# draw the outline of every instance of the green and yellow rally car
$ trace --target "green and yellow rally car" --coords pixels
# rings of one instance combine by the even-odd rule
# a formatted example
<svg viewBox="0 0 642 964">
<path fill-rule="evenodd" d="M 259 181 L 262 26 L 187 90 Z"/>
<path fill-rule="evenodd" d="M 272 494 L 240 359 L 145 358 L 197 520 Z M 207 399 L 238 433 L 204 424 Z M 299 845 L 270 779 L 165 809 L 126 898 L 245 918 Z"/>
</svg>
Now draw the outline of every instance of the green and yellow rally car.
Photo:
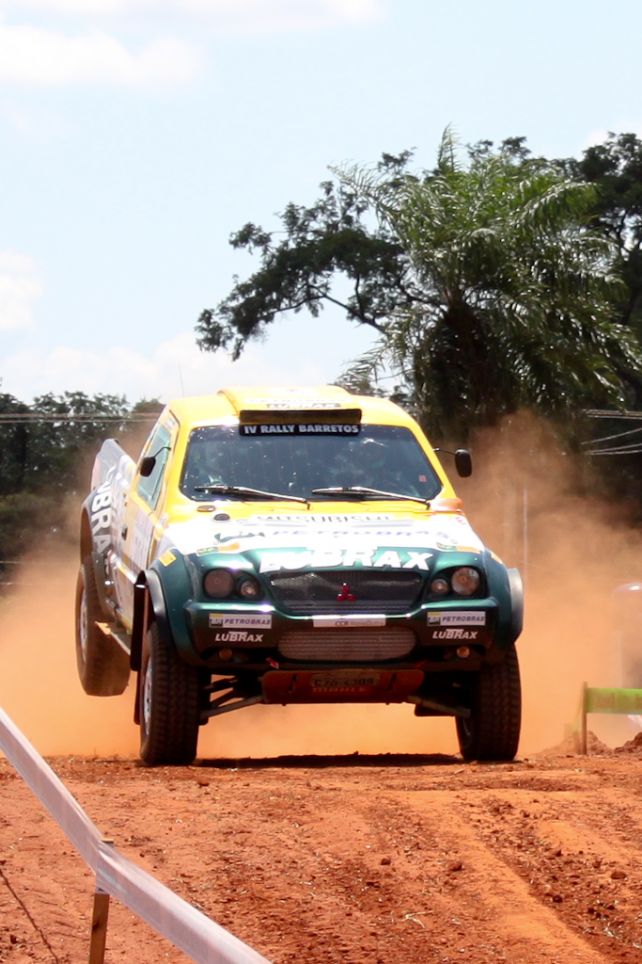
<svg viewBox="0 0 642 964">
<path fill-rule="evenodd" d="M 509 760 L 517 753 L 521 714 L 520 682 L 515 643 L 522 629 L 523 597 L 520 576 L 486 549 L 470 527 L 441 464 L 416 422 L 394 403 L 328 388 L 233 388 L 210 396 L 178 399 L 165 406 L 136 464 L 113 439 L 105 442 L 95 460 L 90 493 L 82 508 L 79 573 L 76 600 L 76 656 L 81 683 L 88 694 L 105 696 L 124 692 L 132 669 L 136 674 L 136 720 L 141 728 L 140 756 L 148 764 L 186 764 L 196 756 L 199 727 L 216 715 L 256 704 L 411 703 L 417 716 L 454 716 L 463 758 Z M 461 475 L 471 474 L 470 455 L 459 449 L 455 461 Z"/>
</svg>

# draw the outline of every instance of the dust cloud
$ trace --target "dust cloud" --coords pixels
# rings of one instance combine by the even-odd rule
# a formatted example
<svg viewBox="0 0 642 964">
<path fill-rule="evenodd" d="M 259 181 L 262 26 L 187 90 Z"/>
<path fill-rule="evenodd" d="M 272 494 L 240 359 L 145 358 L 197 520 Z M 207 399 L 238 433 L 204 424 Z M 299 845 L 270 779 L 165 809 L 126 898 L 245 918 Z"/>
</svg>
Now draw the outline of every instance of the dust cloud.
<svg viewBox="0 0 642 964">
<path fill-rule="evenodd" d="M 40 752 L 46 755 L 72 755 L 137 757 L 139 732 L 133 722 L 135 688 L 133 675 L 123 696 L 102 698 L 86 696 L 78 679 L 75 658 L 74 599 L 78 562 L 71 552 L 26 557 L 14 590 L 0 604 L 0 705 Z M 454 722 L 418 720 L 409 706 L 350 706 L 254 707 L 213 719 L 200 731 L 199 756 L 204 758 L 269 757 L 284 754 L 335 754 L 359 752 L 455 752 Z"/>
<path fill-rule="evenodd" d="M 560 742 L 578 723 L 581 685 L 641 685 L 623 678 L 617 613 L 630 606 L 631 595 L 615 590 L 641 576 L 641 533 L 628 525 L 620 507 L 575 496 L 577 466 L 559 450 L 545 428 L 526 415 L 507 421 L 499 431 L 481 433 L 474 440 L 475 471 L 471 480 L 460 480 L 457 486 L 474 529 L 509 564 L 520 567 L 526 583 L 526 628 L 518 644 L 524 695 L 524 717 L 520 755 L 530 754 Z M 133 721 L 134 679 L 121 697 L 100 698 L 85 696 L 77 677 L 74 643 L 74 601 L 78 556 L 68 547 L 24 558 L 14 589 L 0 601 L 0 704 L 41 753 L 137 757 L 138 735 Z M 270 757 L 285 754 L 400 753 L 456 753 L 454 721 L 415 717 L 410 706 L 348 706 L 255 707 L 213 719 L 201 732 L 198 755 L 204 758 Z M 625 718 L 590 717 L 590 728 L 612 746 L 631 736 L 631 725 Z M 642 604 L 632 607 L 632 620 L 642 622 Z M 639 639 L 636 624 L 630 638 Z"/>
<path fill-rule="evenodd" d="M 137 752 L 136 730 L 133 724 L 133 700 L 129 688 L 121 698 L 89 698 L 82 689 L 76 669 L 74 615 L 75 586 L 78 567 L 75 557 L 69 549 L 33 555 L 23 559 L 14 586 L 7 597 L 0 601 L 0 705 L 42 754 L 133 755 Z"/>
<path fill-rule="evenodd" d="M 519 567 L 525 584 L 525 629 L 518 643 L 523 694 L 522 755 L 554 745 L 578 729 L 582 683 L 592 686 L 641 686 L 642 681 L 626 677 L 627 654 L 621 650 L 626 638 L 635 638 L 638 649 L 642 622 L 641 594 L 628 593 L 620 588 L 642 578 L 642 533 L 628 522 L 626 506 L 596 498 L 577 496 L 582 468 L 575 458 L 561 451 L 548 426 L 525 413 L 506 419 L 500 429 L 480 432 L 474 441 L 475 473 L 459 487 L 470 520 L 488 546 L 500 554 L 507 565 Z M 588 727 L 613 746 L 635 733 L 632 723 L 623 717 L 590 716 Z"/>
</svg>

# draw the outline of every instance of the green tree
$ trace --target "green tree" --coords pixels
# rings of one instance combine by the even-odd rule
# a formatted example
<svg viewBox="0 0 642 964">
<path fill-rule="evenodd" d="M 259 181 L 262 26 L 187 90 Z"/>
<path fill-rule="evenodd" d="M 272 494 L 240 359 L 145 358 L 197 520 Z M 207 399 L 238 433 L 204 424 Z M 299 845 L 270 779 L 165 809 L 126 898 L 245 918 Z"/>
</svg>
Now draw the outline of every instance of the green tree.
<svg viewBox="0 0 642 964">
<path fill-rule="evenodd" d="M 615 322 L 615 302 L 622 289 L 615 268 L 616 251 L 608 238 L 586 227 L 595 193 L 587 184 L 564 178 L 552 164 L 515 156 L 514 147 L 472 156 L 467 167 L 459 162 L 455 143 L 448 131 L 442 140 L 436 169 L 429 176 L 393 178 L 356 169 L 342 175 L 344 183 L 370 202 L 379 219 L 398 240 L 409 259 L 415 290 L 421 293 L 412 307 L 399 306 L 388 320 L 382 339 L 364 361 L 376 371 L 383 362 L 406 373 L 420 412 L 445 432 L 463 433 L 468 425 L 492 424 L 501 415 L 526 407 L 551 415 L 575 413 L 588 405 L 622 405 L 642 357 L 632 333 Z"/>
<path fill-rule="evenodd" d="M 618 250 L 622 275 L 626 285 L 626 290 L 619 306 L 619 314 L 622 322 L 635 328 L 638 334 L 642 336 L 642 142 L 634 133 L 609 134 L 604 143 L 586 148 L 581 159 L 570 158 L 560 162 L 563 170 L 571 176 L 592 183 L 595 187 L 595 197 L 592 209 L 592 221 L 597 229 L 613 240 Z"/>
<path fill-rule="evenodd" d="M 24 551 L 36 543 L 41 546 L 49 538 L 60 538 L 61 533 L 75 540 L 75 533 L 69 531 L 67 510 L 69 497 L 88 492 L 89 475 L 94 455 L 104 437 L 113 436 L 123 440 L 132 429 L 146 432 L 151 418 L 158 412 L 159 404 L 156 400 L 143 400 L 131 409 L 123 397 L 106 394 L 87 395 L 81 392 L 66 392 L 61 395 L 48 393 L 35 399 L 30 406 L 7 394 L 0 394 L 0 582 L 13 574 L 12 565 L 6 572 L 6 562 L 14 563 Z"/>
<path fill-rule="evenodd" d="M 28 407 L 10 394 L 2 393 L 0 397 L 0 497 L 18 490 L 23 486 L 25 477 L 27 452 L 27 438 L 28 424 L 26 420 L 29 411 Z"/>
<path fill-rule="evenodd" d="M 381 224 L 373 226 L 368 222 L 369 202 L 358 196 L 354 190 L 335 179 L 321 183 L 321 196 L 310 208 L 289 204 L 281 216 L 282 230 L 275 236 L 250 222 L 229 238 L 233 248 L 245 250 L 260 257 L 260 268 L 245 281 L 237 281 L 229 296 L 215 309 L 205 309 L 197 323 L 198 342 L 206 350 L 228 349 L 235 359 L 239 357 L 247 341 L 257 336 L 280 314 L 305 309 L 316 319 L 325 305 L 332 304 L 344 310 L 349 321 L 368 326 L 383 333 L 386 320 L 399 304 L 412 303 L 415 296 L 408 273 L 408 261 L 398 240 Z M 410 151 L 397 156 L 384 154 L 378 168 L 392 178 L 402 176 L 411 158 Z"/>
<path fill-rule="evenodd" d="M 614 304 L 622 289 L 615 268 L 616 251 L 610 239 L 586 226 L 596 194 L 588 184 L 565 177 L 557 165 L 529 157 L 522 138 L 510 138 L 497 151 L 486 141 L 470 150 L 467 165 L 460 162 L 456 141 L 447 130 L 441 144 L 435 170 L 413 174 L 408 169 L 410 156 L 386 157 L 376 170 L 357 168 L 337 172 L 337 182 L 323 185 L 323 198 L 310 209 L 289 206 L 283 217 L 285 239 L 277 241 L 254 225 L 247 225 L 231 242 L 260 252 L 261 268 L 245 282 L 239 282 L 217 310 L 203 313 L 197 327 L 203 348 L 229 347 L 237 357 L 247 340 L 262 331 L 280 311 L 308 308 L 316 315 L 324 302 L 341 303 L 349 319 L 372 326 L 380 334 L 376 347 L 348 371 L 347 379 L 363 384 L 385 371 L 397 377 L 399 394 L 405 393 L 434 435 L 463 435 L 474 425 L 492 424 L 499 416 L 525 406 L 550 415 L 575 412 L 588 405 L 623 405 L 642 358 L 633 334 L 614 321 Z M 341 273 L 352 281 L 349 295 L 341 300 L 331 286 Z"/>
<path fill-rule="evenodd" d="M 129 409 L 125 397 L 99 393 L 91 397 L 81 392 L 66 392 L 58 395 L 47 393 L 34 399 L 32 410 L 33 416 L 28 428 L 25 482 L 25 487 L 33 492 L 46 488 L 51 491 L 66 491 L 76 487 L 79 456 L 96 447 L 104 437 L 121 435 Z"/>
</svg>

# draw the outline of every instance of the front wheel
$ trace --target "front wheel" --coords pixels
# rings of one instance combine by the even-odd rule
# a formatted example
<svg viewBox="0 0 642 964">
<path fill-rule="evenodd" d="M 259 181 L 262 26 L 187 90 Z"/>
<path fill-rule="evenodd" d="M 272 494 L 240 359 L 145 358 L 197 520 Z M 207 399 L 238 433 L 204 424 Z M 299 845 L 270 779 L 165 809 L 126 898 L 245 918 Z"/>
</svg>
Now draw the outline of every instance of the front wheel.
<svg viewBox="0 0 642 964">
<path fill-rule="evenodd" d="M 129 656 L 114 639 L 101 632 L 96 624 L 104 618 L 101 610 L 93 566 L 91 559 L 88 555 L 81 565 L 78 576 L 76 591 L 75 620 L 76 624 L 76 655 L 77 667 L 81 685 L 87 694 L 98 696 L 120 695 L 126 688 L 130 676 Z"/>
<path fill-rule="evenodd" d="M 139 686 L 140 752 L 142 761 L 149 765 L 185 765 L 191 763 L 196 755 L 199 725 L 199 683 L 198 670 L 179 659 L 175 649 L 158 630 L 158 625 L 154 622 L 150 626 L 143 643 L 141 675 Z"/>
<path fill-rule="evenodd" d="M 512 761 L 517 753 L 521 724 L 521 689 L 518 659 L 515 647 L 511 646 L 506 652 L 502 662 L 482 668 L 473 684 L 470 705 L 470 717 L 457 717 L 456 724 L 460 751 L 465 760 L 500 761 Z"/>
</svg>

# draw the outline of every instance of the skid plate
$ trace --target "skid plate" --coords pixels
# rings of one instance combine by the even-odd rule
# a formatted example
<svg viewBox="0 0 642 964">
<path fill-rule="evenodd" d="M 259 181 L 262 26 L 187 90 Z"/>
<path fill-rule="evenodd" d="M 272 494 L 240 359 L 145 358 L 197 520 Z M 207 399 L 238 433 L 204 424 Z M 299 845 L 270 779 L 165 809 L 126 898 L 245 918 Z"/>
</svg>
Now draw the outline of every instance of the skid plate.
<svg viewBox="0 0 642 964">
<path fill-rule="evenodd" d="M 380 668 L 344 669 L 289 670 L 270 670 L 261 678 L 264 702 L 281 704 L 296 703 L 360 702 L 405 702 L 409 695 L 417 691 L 423 682 L 424 676 L 422 670 L 412 669 L 393 670 Z"/>
</svg>

